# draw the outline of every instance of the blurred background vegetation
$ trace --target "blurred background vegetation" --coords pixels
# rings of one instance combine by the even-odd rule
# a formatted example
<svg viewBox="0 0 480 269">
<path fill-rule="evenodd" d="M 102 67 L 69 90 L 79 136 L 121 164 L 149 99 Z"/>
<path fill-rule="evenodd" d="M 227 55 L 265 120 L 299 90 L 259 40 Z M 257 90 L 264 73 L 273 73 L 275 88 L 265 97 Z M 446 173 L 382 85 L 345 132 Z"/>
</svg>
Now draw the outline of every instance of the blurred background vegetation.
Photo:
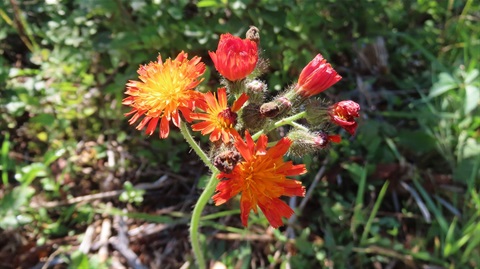
<svg viewBox="0 0 480 269">
<path fill-rule="evenodd" d="M 249 229 L 241 228 L 237 203 L 219 207 L 208 205 L 203 219 L 202 240 L 207 258 L 218 268 L 347 268 L 480 268 L 480 112 L 480 1 L 378 0 L 260 0 L 169 0 L 5 0 L 0 3 L 0 268 L 187 268 L 193 264 L 188 235 L 189 214 L 208 173 L 176 131 L 166 140 L 160 140 L 157 134 L 147 137 L 127 124 L 123 114 L 128 111 L 121 103 L 127 80 L 136 78 L 137 66 L 153 61 L 160 52 L 165 59 L 182 51 L 201 56 L 209 67 L 202 90 L 216 89 L 219 79 L 207 52 L 216 49 L 219 34 L 227 32 L 243 37 L 250 24 L 261 30 L 262 57 L 270 59 L 270 72 L 262 77 L 273 95 L 292 83 L 305 65 L 318 53 L 322 53 L 344 79 L 322 95 L 329 100 L 353 99 L 362 105 L 362 117 L 357 135 L 319 155 L 304 158 L 310 173 L 301 178 L 311 195 L 297 210 L 298 216 L 287 229 L 271 230 L 263 216 L 251 216 Z"/>
</svg>

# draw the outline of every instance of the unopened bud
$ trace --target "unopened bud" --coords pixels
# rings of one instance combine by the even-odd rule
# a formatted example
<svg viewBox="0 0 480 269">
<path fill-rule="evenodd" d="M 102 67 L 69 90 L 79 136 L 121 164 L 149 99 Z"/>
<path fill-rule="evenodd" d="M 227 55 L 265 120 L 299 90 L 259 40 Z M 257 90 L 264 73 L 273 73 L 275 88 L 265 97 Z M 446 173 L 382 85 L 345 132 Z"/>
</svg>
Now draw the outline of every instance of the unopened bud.
<svg viewBox="0 0 480 269">
<path fill-rule="evenodd" d="M 316 149 L 313 142 L 315 138 L 314 134 L 307 131 L 301 130 L 295 130 L 290 132 L 289 132 L 287 136 L 292 142 L 292 143 L 289 149 L 288 154 L 296 157 L 302 157 L 308 154 L 315 153 Z"/>
<path fill-rule="evenodd" d="M 265 126 L 267 119 L 267 118 L 263 116 L 260 112 L 260 107 L 258 104 L 252 103 L 247 104 L 242 110 L 241 118 L 243 122 L 244 127 L 251 132 L 255 132 L 260 130 Z"/>
<path fill-rule="evenodd" d="M 260 32 L 258 28 L 254 26 L 250 26 L 250 27 L 246 34 L 246 38 L 251 40 L 258 44 L 257 45 L 258 47 L 260 44 Z"/>
<path fill-rule="evenodd" d="M 249 97 L 250 104 L 251 103 L 258 103 L 256 104 L 263 102 L 264 96 L 267 90 L 267 85 L 263 82 L 259 80 L 255 79 L 250 81 L 246 83 L 245 88 L 246 86 L 246 93 Z"/>
<path fill-rule="evenodd" d="M 279 97 L 272 101 L 264 104 L 260 107 L 260 113 L 264 116 L 268 118 L 273 118 L 283 114 L 287 112 L 291 109 L 292 105 L 292 104 L 287 98 L 283 97 Z"/>
<path fill-rule="evenodd" d="M 330 121 L 330 118 L 327 110 L 328 106 L 326 102 L 320 99 L 311 99 L 306 102 L 305 107 L 306 114 L 305 118 L 310 125 L 313 126 L 318 127 Z"/>
<path fill-rule="evenodd" d="M 261 52 L 260 39 L 260 31 L 257 27 L 253 26 L 250 26 L 250 27 L 246 34 L 246 39 L 248 39 L 256 43 L 257 45 L 257 51 L 259 56 L 255 69 L 250 76 L 251 77 L 258 77 L 267 72 L 269 65 L 269 64 L 268 60 L 261 57 L 260 57 L 262 50 Z"/>
<path fill-rule="evenodd" d="M 241 156 L 237 151 L 233 150 L 227 150 L 222 152 L 221 152 L 215 157 L 213 161 L 213 165 L 222 172 L 226 173 L 230 173 L 234 168 L 240 159 Z"/>
<path fill-rule="evenodd" d="M 262 105 L 260 108 L 260 114 L 265 117 L 270 118 L 272 118 L 278 115 L 280 111 L 279 105 L 274 102 L 267 102 L 269 103 L 262 104 Z"/>
<path fill-rule="evenodd" d="M 298 157 L 302 157 L 308 154 L 310 154 L 326 148 L 330 145 L 330 142 L 339 143 L 341 140 L 340 136 L 336 135 L 328 135 L 325 131 L 315 132 L 310 132 L 302 130 L 295 130 L 291 132 L 286 136 L 292 140 L 292 145 L 290 146 L 288 154 Z"/>
</svg>

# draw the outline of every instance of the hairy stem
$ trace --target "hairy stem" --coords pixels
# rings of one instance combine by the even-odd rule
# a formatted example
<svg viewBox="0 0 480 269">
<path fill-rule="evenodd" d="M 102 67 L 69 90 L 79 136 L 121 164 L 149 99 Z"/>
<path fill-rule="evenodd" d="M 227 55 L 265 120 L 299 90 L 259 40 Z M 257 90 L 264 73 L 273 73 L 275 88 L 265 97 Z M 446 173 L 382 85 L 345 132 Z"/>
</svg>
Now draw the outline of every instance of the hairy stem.
<svg viewBox="0 0 480 269">
<path fill-rule="evenodd" d="M 182 121 L 180 125 L 180 129 L 182 134 L 187 142 L 208 168 L 213 172 L 218 172 L 218 170 L 211 162 L 208 156 L 207 155 L 200 147 L 193 138 L 186 124 Z"/>
<path fill-rule="evenodd" d="M 294 115 L 280 120 L 268 126 L 262 130 L 259 131 L 252 136 L 253 140 L 257 140 L 262 134 L 267 133 L 274 129 L 284 125 L 296 125 L 295 121 L 299 119 L 303 118 L 306 116 L 306 112 L 304 111 Z"/>
<path fill-rule="evenodd" d="M 192 248 L 197 264 L 200 269 L 207 269 L 206 265 L 199 239 L 200 220 L 202 212 L 204 208 L 213 194 L 215 190 L 217 183 L 216 176 L 218 175 L 219 171 L 211 162 L 208 157 L 199 146 L 193 138 L 187 126 L 184 122 L 181 122 L 180 128 L 181 132 L 185 139 L 194 151 L 211 171 L 212 175 L 194 207 L 192 214 L 190 225 L 190 237 Z"/>
<path fill-rule="evenodd" d="M 217 184 L 217 180 L 216 177 L 218 173 L 218 170 L 212 173 L 212 175 L 208 182 L 206 187 L 202 193 L 194 207 L 190 224 L 190 238 L 193 252 L 196 259 L 197 264 L 200 269 L 207 269 L 206 265 L 205 260 L 201 246 L 200 247 L 199 236 L 200 222 L 201 214 L 205 206 L 214 192 Z"/>
</svg>

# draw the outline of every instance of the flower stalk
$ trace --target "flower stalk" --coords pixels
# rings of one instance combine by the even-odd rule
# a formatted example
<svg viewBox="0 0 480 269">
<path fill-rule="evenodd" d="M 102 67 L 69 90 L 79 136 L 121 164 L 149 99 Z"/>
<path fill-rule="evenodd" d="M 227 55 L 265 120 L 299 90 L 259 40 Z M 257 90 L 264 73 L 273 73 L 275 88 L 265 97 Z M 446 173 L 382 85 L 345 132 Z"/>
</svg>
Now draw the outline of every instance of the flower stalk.
<svg viewBox="0 0 480 269">
<path fill-rule="evenodd" d="M 187 126 L 184 122 L 181 122 L 180 126 L 180 130 L 185 139 L 190 146 L 199 157 L 204 163 L 213 173 L 218 172 L 218 170 L 211 162 L 208 156 L 207 155 L 200 147 L 196 142 L 192 136 Z"/>
<path fill-rule="evenodd" d="M 216 178 L 219 172 L 217 169 L 215 172 L 213 172 L 206 186 L 194 207 L 190 223 L 190 237 L 192 249 L 199 269 L 203 269 L 207 268 L 205 260 L 199 238 L 200 230 L 200 220 L 203 210 L 215 191 L 215 188 L 218 182 Z"/>
<path fill-rule="evenodd" d="M 290 125 L 301 128 L 301 129 L 306 128 L 301 125 L 297 123 L 295 123 L 295 121 L 303 118 L 306 116 L 306 113 L 307 112 L 303 111 L 296 114 L 286 118 L 279 120 L 271 125 L 267 126 L 263 129 L 252 135 L 253 140 L 257 140 L 262 134 L 267 134 L 271 131 L 279 127 L 286 125 Z"/>
</svg>

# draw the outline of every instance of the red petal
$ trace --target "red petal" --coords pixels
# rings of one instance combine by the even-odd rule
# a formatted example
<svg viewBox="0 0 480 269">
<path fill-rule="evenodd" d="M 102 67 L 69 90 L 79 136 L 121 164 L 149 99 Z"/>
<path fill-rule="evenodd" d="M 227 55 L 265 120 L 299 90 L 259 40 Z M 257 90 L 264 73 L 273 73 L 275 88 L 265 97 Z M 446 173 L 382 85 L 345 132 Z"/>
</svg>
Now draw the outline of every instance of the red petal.
<svg viewBox="0 0 480 269">
<path fill-rule="evenodd" d="M 167 138 L 169 133 L 169 122 L 167 118 L 166 117 L 162 117 L 161 119 L 160 128 L 160 138 Z"/>
<path fill-rule="evenodd" d="M 249 98 L 249 96 L 244 93 L 233 103 L 231 110 L 233 111 L 231 112 L 235 112 L 239 111 L 244 104 Z"/>
<path fill-rule="evenodd" d="M 155 130 L 156 127 L 158 123 L 159 119 L 160 118 L 156 117 L 152 119 L 149 123 L 146 130 L 146 134 L 148 135 L 152 135 Z"/>
<path fill-rule="evenodd" d="M 340 143 L 341 141 L 341 136 L 339 135 L 329 135 L 328 137 L 329 141 L 336 143 Z"/>
</svg>

